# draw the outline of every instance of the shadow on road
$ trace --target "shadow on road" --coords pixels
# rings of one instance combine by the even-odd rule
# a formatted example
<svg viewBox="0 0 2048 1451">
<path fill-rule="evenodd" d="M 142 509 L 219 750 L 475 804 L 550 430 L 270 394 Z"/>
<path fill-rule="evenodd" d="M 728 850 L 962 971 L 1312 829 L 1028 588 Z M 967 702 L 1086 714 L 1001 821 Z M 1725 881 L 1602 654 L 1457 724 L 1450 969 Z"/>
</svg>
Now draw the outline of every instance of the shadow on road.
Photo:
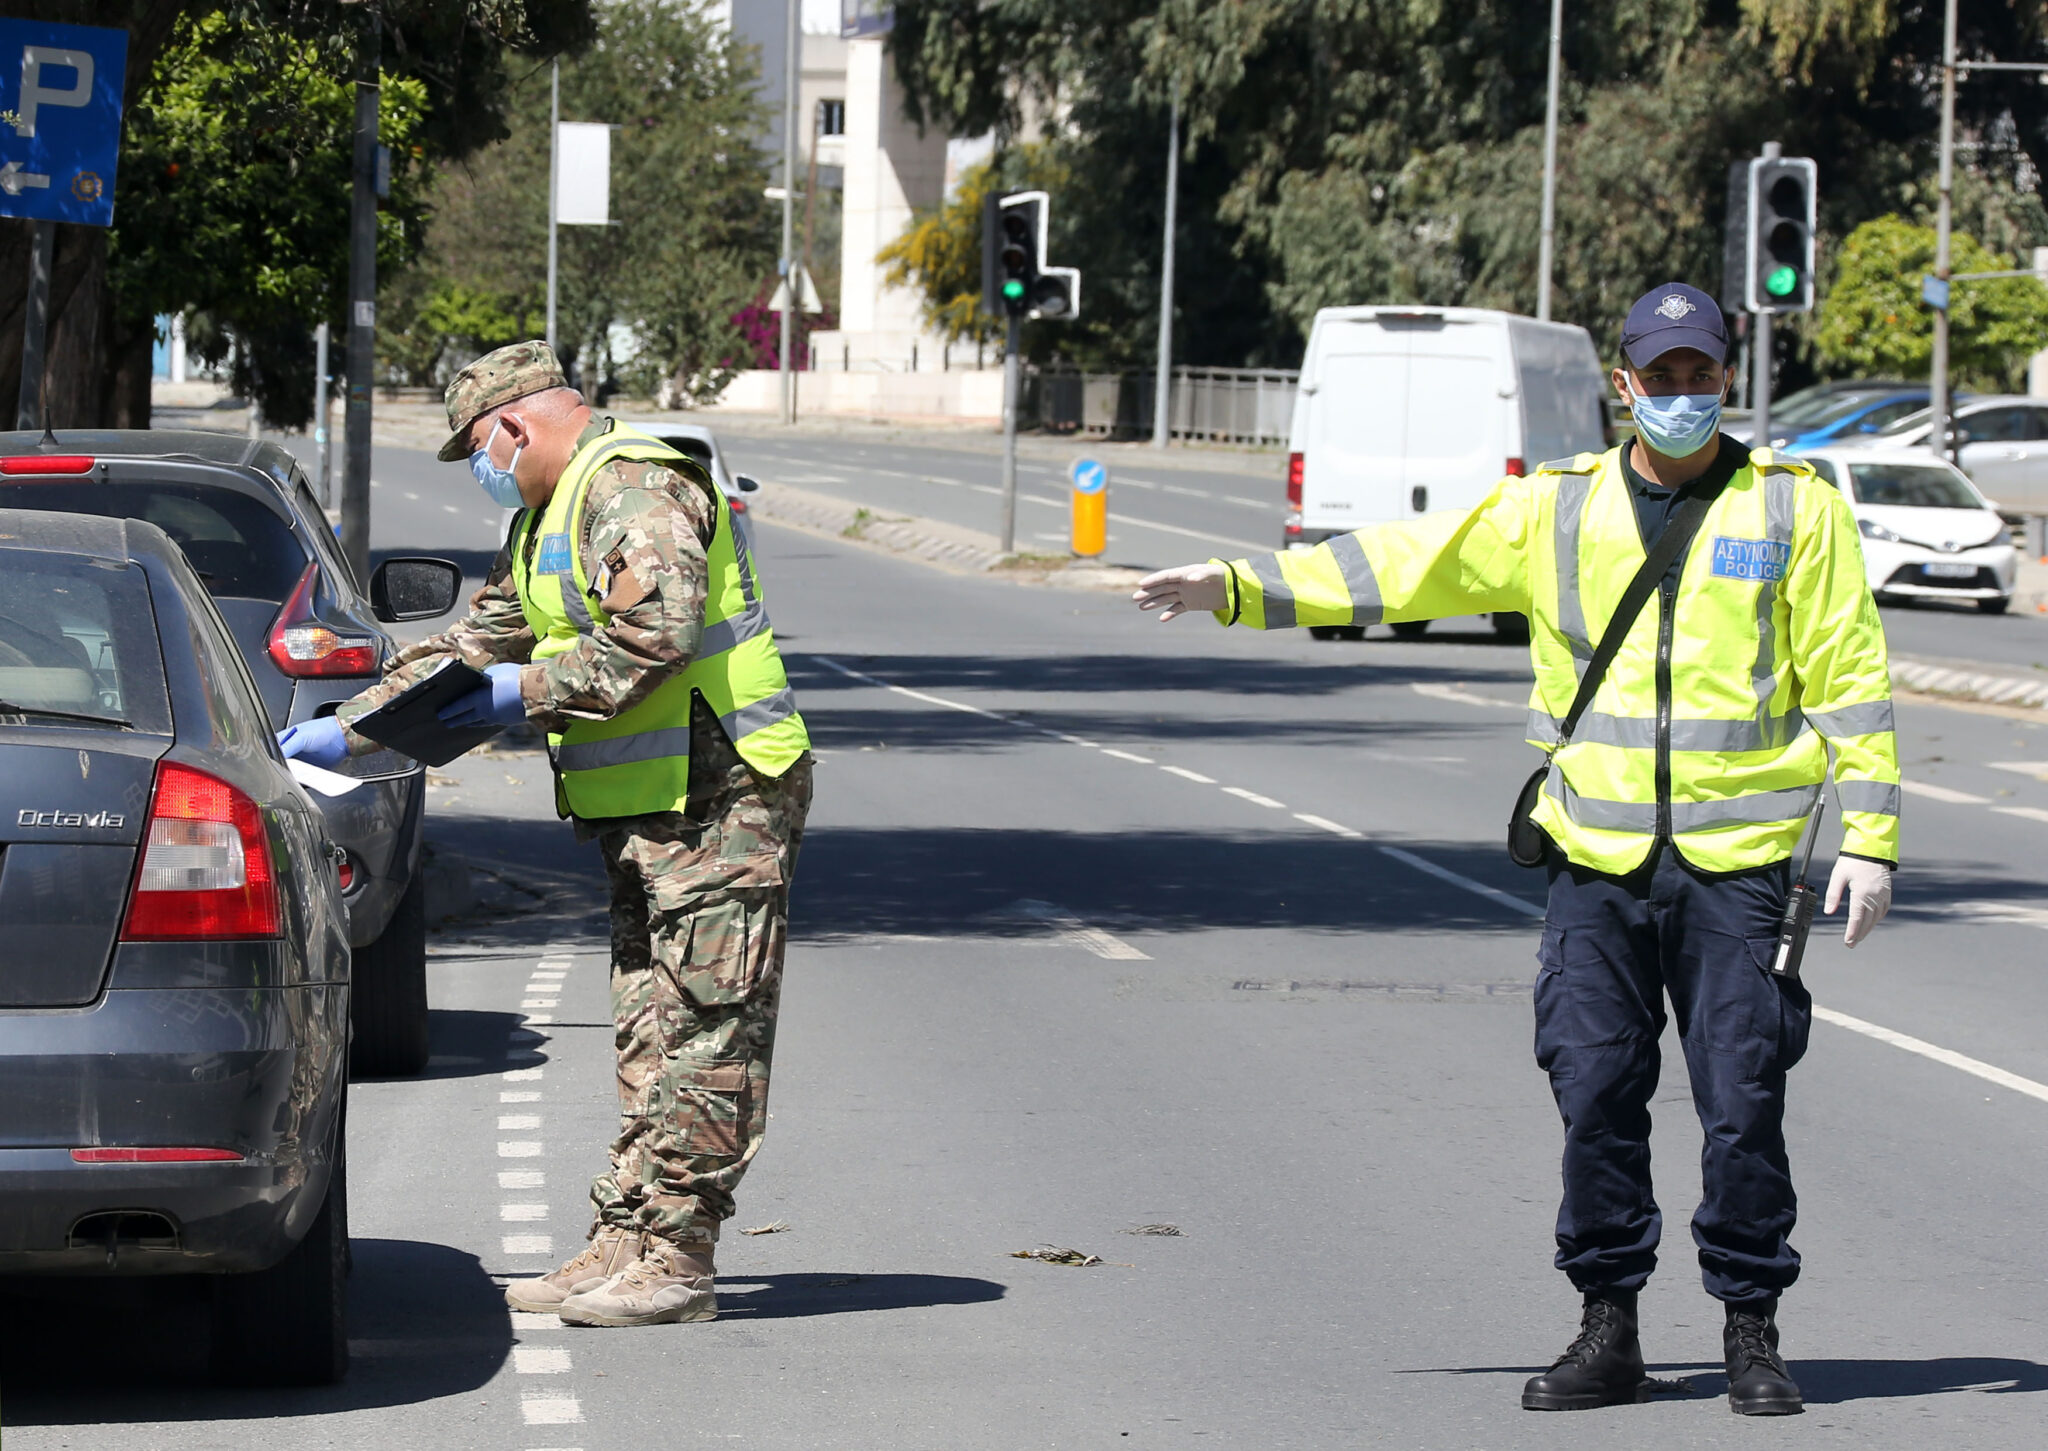
<svg viewBox="0 0 2048 1451">
<path fill-rule="evenodd" d="M 1942 1357 L 1920 1360 L 1866 1359 L 1805 1359 L 1794 1356 L 1786 1361 L 1809 1407 L 1861 1400 L 1913 1397 L 1965 1392 L 2002 1394 L 2048 1392 L 2048 1366 L 2026 1360 L 1998 1357 Z M 1695 1362 L 1654 1364 L 1645 1367 L 1652 1375 L 1681 1375 L 1698 1397 L 1726 1395 L 1727 1379 L 1721 1366 Z M 1543 1373 L 1548 1365 L 1421 1368 L 1399 1373 L 1414 1375 L 1474 1375 L 1531 1376 Z"/>
<path fill-rule="evenodd" d="M 719 1278 L 720 1320 L 762 1320 L 991 1302 L 1004 1297 L 1006 1285 L 973 1277 L 918 1274 L 850 1274 L 800 1273 L 757 1277 L 742 1275 Z M 739 1294 L 731 1287 L 756 1284 L 760 1287 Z"/>
<path fill-rule="evenodd" d="M 10 1281 L 0 1286 L 0 1365 L 4 1365 L 5 1414 L 9 1426 L 88 1425 L 276 1418 L 415 1404 L 471 1391 L 492 1379 L 509 1355 L 513 1335 L 500 1291 L 475 1257 L 446 1246 L 412 1241 L 357 1238 L 351 1282 L 351 1369 L 341 1385 L 310 1389 L 263 1391 L 217 1389 L 208 1379 L 208 1286 L 202 1279 Z"/>
<path fill-rule="evenodd" d="M 794 933 L 804 941 L 883 934 L 1025 937 L 1044 934 L 1044 923 L 1013 911 L 1019 899 L 1044 899 L 1095 925 L 1174 931 L 1201 928 L 1280 928 L 1311 931 L 1412 929 L 1529 932 L 1529 920 L 1468 893 L 1450 892 L 1367 842 L 1177 831 L 1129 834 L 1006 829 L 865 829 L 837 826 L 808 835 L 795 886 Z M 1502 849 L 1489 845 L 1408 842 L 1403 845 L 1449 869 L 1539 903 L 1545 891 L 1542 875 L 1511 868 Z"/>
<path fill-rule="evenodd" d="M 1412 645 L 1376 641 L 1361 645 L 1332 644 L 1330 664 L 1306 664 L 1287 659 L 1106 653 L 1031 657 L 976 655 L 832 655 L 827 657 L 895 685 L 927 690 L 965 688 L 1057 694 L 1192 692 L 1204 695 L 1318 697 L 1360 687 L 1422 683 L 1487 685 L 1505 698 L 1522 699 L 1531 679 L 1525 647 L 1500 647 L 1497 656 L 1447 668 L 1411 658 Z M 805 681 L 804 693 L 817 695 L 872 686 L 820 667 L 818 678 Z M 1410 728 L 1436 728 L 1435 723 L 1410 722 Z"/>
</svg>

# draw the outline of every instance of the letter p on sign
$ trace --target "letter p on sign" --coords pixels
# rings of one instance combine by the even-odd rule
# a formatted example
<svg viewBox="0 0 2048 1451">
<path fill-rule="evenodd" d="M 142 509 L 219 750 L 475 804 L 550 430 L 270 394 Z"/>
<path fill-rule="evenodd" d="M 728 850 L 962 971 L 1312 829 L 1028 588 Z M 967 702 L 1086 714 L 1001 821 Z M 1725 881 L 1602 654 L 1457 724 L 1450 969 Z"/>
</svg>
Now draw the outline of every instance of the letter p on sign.
<svg viewBox="0 0 2048 1451">
<path fill-rule="evenodd" d="M 23 48 L 22 79 L 14 129 L 18 137 L 33 138 L 36 134 L 37 112 L 44 107 L 84 108 L 91 98 L 95 64 L 92 56 L 85 51 L 33 45 Z M 59 79 L 69 72 L 69 83 L 60 87 L 46 84 L 45 70 L 57 72 Z"/>
</svg>

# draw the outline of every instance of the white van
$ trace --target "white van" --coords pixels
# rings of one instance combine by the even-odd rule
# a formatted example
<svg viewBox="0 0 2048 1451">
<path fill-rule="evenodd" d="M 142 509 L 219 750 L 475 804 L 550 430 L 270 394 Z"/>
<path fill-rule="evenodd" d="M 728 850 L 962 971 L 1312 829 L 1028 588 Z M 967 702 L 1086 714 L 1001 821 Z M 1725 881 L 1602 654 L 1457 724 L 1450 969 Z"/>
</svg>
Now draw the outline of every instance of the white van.
<svg viewBox="0 0 2048 1451">
<path fill-rule="evenodd" d="M 1489 310 L 1401 305 L 1330 308 L 1317 312 L 1306 350 L 1291 425 L 1285 546 L 1305 548 L 1361 526 L 1476 506 L 1502 478 L 1550 460 L 1606 448 L 1606 376 L 1585 329 Z M 1503 633 L 1513 635 L 1522 621 L 1496 621 Z M 1345 628 L 1315 632 L 1323 637 L 1358 633 Z M 1419 635 L 1420 624 L 1397 632 Z"/>
</svg>

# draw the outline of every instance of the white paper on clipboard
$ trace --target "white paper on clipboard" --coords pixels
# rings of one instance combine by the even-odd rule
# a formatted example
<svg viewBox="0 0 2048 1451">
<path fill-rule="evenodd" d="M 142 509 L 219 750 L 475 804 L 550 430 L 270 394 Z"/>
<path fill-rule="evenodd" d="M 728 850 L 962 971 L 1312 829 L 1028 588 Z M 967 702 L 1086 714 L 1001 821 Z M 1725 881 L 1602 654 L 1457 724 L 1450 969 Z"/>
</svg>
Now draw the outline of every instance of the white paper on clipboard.
<svg viewBox="0 0 2048 1451">
<path fill-rule="evenodd" d="M 343 795 L 356 789 L 362 784 L 360 780 L 312 765 L 302 760 L 294 758 L 288 760 L 287 764 L 295 780 L 314 792 L 331 797 Z"/>
</svg>

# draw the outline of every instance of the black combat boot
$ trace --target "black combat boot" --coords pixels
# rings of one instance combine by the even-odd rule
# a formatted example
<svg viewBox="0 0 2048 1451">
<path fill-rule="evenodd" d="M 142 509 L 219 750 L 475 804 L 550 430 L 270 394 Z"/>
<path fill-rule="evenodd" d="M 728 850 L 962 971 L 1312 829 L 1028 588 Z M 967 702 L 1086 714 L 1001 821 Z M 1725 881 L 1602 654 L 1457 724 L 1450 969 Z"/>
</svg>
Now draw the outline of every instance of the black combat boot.
<svg viewBox="0 0 2048 1451">
<path fill-rule="evenodd" d="M 1580 1333 L 1549 1371 L 1526 1382 L 1521 1405 L 1527 1410 L 1579 1410 L 1636 1402 L 1648 1385 L 1638 1334 L 1637 1291 L 1606 1289 L 1586 1292 Z"/>
<path fill-rule="evenodd" d="M 1789 1415 L 1803 1412 L 1803 1398 L 1778 1352 L 1779 1333 L 1775 1321 L 1776 1299 L 1749 1305 L 1727 1304 L 1724 1343 L 1730 1407 L 1735 1413 L 1745 1415 Z"/>
</svg>

